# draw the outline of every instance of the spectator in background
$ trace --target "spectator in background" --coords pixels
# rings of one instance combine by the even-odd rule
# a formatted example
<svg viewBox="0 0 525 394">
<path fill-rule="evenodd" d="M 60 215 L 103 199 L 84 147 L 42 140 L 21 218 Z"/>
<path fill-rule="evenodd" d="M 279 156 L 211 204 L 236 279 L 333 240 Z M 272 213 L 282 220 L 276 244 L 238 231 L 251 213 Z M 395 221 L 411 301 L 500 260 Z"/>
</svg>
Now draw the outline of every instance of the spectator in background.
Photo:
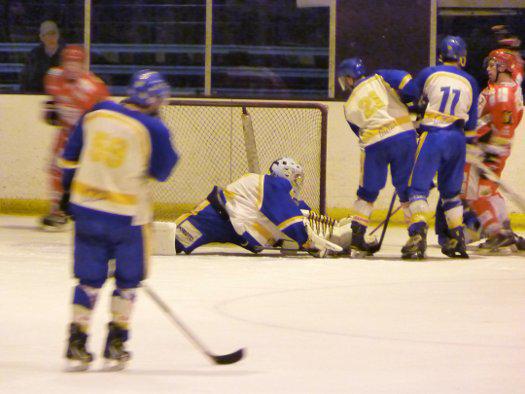
<svg viewBox="0 0 525 394">
<path fill-rule="evenodd" d="M 32 49 L 22 70 L 20 76 L 20 91 L 34 93 L 44 93 L 44 87 L 43 80 L 45 75 L 50 68 L 58 66 L 60 62 L 60 55 L 63 45 L 59 40 L 60 36 L 56 23 L 50 20 L 46 20 L 40 26 L 40 31 L 39 36 L 42 43 L 33 49 Z"/>
</svg>

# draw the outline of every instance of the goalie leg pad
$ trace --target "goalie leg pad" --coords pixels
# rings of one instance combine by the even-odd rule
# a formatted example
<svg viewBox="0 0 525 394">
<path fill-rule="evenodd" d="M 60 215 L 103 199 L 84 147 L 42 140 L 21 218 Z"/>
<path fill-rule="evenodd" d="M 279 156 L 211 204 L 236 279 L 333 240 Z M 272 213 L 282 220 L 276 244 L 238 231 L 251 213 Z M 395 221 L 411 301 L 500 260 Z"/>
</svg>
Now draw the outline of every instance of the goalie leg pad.
<svg viewBox="0 0 525 394">
<path fill-rule="evenodd" d="M 344 251 L 348 251 L 351 245 L 352 239 L 352 232 L 351 223 L 347 222 L 342 224 L 338 222 L 334 227 L 331 236 L 329 237 L 329 241 L 334 243 L 342 247 Z"/>
<path fill-rule="evenodd" d="M 175 244 L 177 227 L 175 223 L 167 222 L 153 222 L 153 246 L 152 250 L 154 255 L 175 255 L 175 250 L 174 246 Z"/>
<path fill-rule="evenodd" d="M 197 248 L 203 245 L 214 242 L 239 244 L 244 241 L 237 233 L 233 227 L 231 221 L 223 218 L 217 210 L 206 201 L 190 212 L 177 219 L 176 238 L 176 252 L 179 253 L 183 252 L 189 254 Z"/>
</svg>

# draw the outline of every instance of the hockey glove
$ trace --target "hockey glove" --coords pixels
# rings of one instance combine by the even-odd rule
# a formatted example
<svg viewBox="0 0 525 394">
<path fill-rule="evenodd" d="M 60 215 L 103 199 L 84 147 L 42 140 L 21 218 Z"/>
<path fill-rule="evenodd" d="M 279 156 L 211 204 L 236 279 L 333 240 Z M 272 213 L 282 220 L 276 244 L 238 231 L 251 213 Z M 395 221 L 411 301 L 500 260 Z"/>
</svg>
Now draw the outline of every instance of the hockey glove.
<svg viewBox="0 0 525 394">
<path fill-rule="evenodd" d="M 44 107 L 43 116 L 46 123 L 50 125 L 56 126 L 60 125 L 58 113 L 55 101 L 53 100 L 49 100 L 44 103 Z"/>
</svg>

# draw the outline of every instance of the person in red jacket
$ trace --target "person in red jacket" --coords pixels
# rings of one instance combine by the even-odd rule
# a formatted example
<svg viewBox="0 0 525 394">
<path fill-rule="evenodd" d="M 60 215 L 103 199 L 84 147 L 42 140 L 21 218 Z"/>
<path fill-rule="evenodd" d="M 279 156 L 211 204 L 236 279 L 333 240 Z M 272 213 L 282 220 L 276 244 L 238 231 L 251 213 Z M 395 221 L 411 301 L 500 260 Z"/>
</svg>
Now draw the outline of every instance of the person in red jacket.
<svg viewBox="0 0 525 394">
<path fill-rule="evenodd" d="M 479 117 L 476 144 L 471 151 L 486 166 L 497 176 L 500 177 L 510 154 L 514 135 L 523 113 L 523 99 L 520 86 L 517 80 L 523 73 L 522 65 L 516 55 L 507 49 L 498 49 L 491 52 L 488 57 L 487 70 L 489 78 L 488 86 L 480 94 L 478 109 Z M 464 189 L 466 199 L 478 218 L 482 228 L 489 239 L 480 247 L 493 250 L 510 245 L 515 242 L 515 237 L 510 228 L 509 221 L 504 199 L 498 190 L 500 184 L 495 180 L 488 179 L 472 164 L 467 164 L 465 170 L 465 182 Z"/>
<path fill-rule="evenodd" d="M 59 205 L 63 191 L 61 183 L 62 171 L 57 165 L 57 160 L 61 155 L 68 138 L 74 126 L 81 116 L 95 104 L 106 99 L 109 93 L 105 83 L 94 74 L 86 70 L 85 65 L 86 55 L 83 47 L 78 45 L 67 45 L 61 53 L 61 63 L 59 67 L 51 68 L 46 75 L 44 82 L 46 93 L 52 96 L 52 101 L 48 102 L 45 112 L 46 122 L 60 126 L 60 130 L 53 143 L 51 164 L 49 169 L 51 192 L 51 209 L 48 215 L 42 218 L 41 224 L 45 230 L 60 230 L 64 228 L 68 220 L 66 214 L 60 210 Z"/>
</svg>

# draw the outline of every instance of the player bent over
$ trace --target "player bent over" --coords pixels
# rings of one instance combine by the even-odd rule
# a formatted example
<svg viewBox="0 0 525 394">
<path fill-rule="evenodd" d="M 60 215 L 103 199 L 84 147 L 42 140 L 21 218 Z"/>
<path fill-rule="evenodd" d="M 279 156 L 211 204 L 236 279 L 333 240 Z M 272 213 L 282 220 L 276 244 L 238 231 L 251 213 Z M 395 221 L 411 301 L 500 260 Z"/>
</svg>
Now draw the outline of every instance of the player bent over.
<svg viewBox="0 0 525 394">
<path fill-rule="evenodd" d="M 116 287 L 112 294 L 111 305 L 112 318 L 108 326 L 108 332 L 103 357 L 122 366 L 130 357 L 130 353 L 124 348 L 129 336 L 130 317 L 136 296 L 136 289 L 146 275 L 149 256 L 149 228 L 152 218 L 148 181 L 150 177 L 160 181 L 166 180 L 179 158 L 171 145 L 169 130 L 156 115 L 159 107 L 170 94 L 170 87 L 157 72 L 142 69 L 132 77 L 128 98 L 119 104 L 109 101 L 101 102 L 81 118 L 69 139 L 61 163 L 64 168 L 76 168 L 73 178 L 72 171 L 64 171 L 64 187 L 71 192 L 70 211 L 75 220 L 74 259 L 74 272 L 79 281 L 74 290 L 72 319 L 66 355 L 67 359 L 81 363 L 80 368 L 86 369 L 94 357 L 85 348 L 91 316 L 100 290 L 108 275 L 108 260 L 115 259 L 115 276 Z"/>
<path fill-rule="evenodd" d="M 40 221 L 44 230 L 62 230 L 67 223 L 67 215 L 59 208 L 59 202 L 63 193 L 62 182 L 62 172 L 57 163 L 62 154 L 69 135 L 82 114 L 88 110 L 96 103 L 106 99 L 109 93 L 104 82 L 90 72 L 85 70 L 85 55 L 83 47 L 76 45 L 68 45 L 61 51 L 61 67 L 50 68 L 44 80 L 45 90 L 52 98 L 45 110 L 45 118 L 47 123 L 60 126 L 60 130 L 53 143 L 51 164 L 49 168 L 51 193 L 51 212 Z"/>
<path fill-rule="evenodd" d="M 413 90 L 410 73 L 399 70 L 378 70 L 367 76 L 363 62 L 358 58 L 350 58 L 343 61 L 338 68 L 337 73 L 342 89 L 352 91 L 344 107 L 346 119 L 359 140 L 362 151 L 361 156 L 361 178 L 356 200 L 353 206 L 352 229 L 352 249 L 366 252 L 371 255 L 379 250 L 378 242 L 365 242 L 365 234 L 374 203 L 380 191 L 385 187 L 389 165 L 394 186 L 405 210 L 408 203 L 408 182 L 413 165 L 417 143 L 417 135 L 407 105 L 412 106 L 416 94 Z"/>
<path fill-rule="evenodd" d="M 517 240 L 510 227 L 510 223 L 504 199 L 498 191 L 499 183 L 483 176 L 483 172 L 476 166 L 476 162 L 480 162 L 500 178 L 507 159 L 510 155 L 512 142 L 514 134 L 523 114 L 523 100 L 520 87 L 516 80 L 519 72 L 519 68 L 515 56 L 507 50 L 503 49 L 491 51 L 488 57 L 487 70 L 489 78 L 489 83 L 480 96 L 478 109 L 480 117 L 478 124 L 475 149 L 471 149 L 471 155 L 467 155 L 467 161 L 474 161 L 465 165 L 465 198 L 477 217 L 481 225 L 481 229 L 487 236 L 487 241 L 480 245 L 481 250 L 495 250 L 515 244 Z"/>
<path fill-rule="evenodd" d="M 264 175 L 251 173 L 244 176 L 223 188 L 215 186 L 206 199 L 189 213 L 180 216 L 177 221 L 175 248 L 177 253 L 183 252 L 188 254 L 202 245 L 214 242 L 235 244 L 257 254 L 265 247 L 272 247 L 284 240 L 291 240 L 317 257 L 323 257 L 329 250 L 339 252 L 340 248 L 317 234 L 309 223 L 305 223 L 305 218 L 301 210 L 311 210 L 305 202 L 298 199 L 302 185 L 304 174 L 302 167 L 290 158 L 281 158 L 271 164 L 269 174 Z"/>
<path fill-rule="evenodd" d="M 426 250 L 427 222 L 429 211 L 427 200 L 434 176 L 438 172 L 438 183 L 437 187 L 440 192 L 449 235 L 444 242 L 441 250 L 446 256 L 467 258 L 462 224 L 463 210 L 460 195 L 465 161 L 467 136 L 475 134 L 477 118 L 478 85 L 472 76 L 462 70 L 466 63 L 466 43 L 458 36 L 446 36 L 440 44 L 439 51 L 440 65 L 424 68 L 414 80 L 423 100 L 428 102 L 420 127 L 422 132 L 417 150 L 415 164 L 409 183 L 409 190 L 411 221 L 409 232 L 410 238 L 402 249 L 402 258 L 423 258 Z"/>
</svg>

